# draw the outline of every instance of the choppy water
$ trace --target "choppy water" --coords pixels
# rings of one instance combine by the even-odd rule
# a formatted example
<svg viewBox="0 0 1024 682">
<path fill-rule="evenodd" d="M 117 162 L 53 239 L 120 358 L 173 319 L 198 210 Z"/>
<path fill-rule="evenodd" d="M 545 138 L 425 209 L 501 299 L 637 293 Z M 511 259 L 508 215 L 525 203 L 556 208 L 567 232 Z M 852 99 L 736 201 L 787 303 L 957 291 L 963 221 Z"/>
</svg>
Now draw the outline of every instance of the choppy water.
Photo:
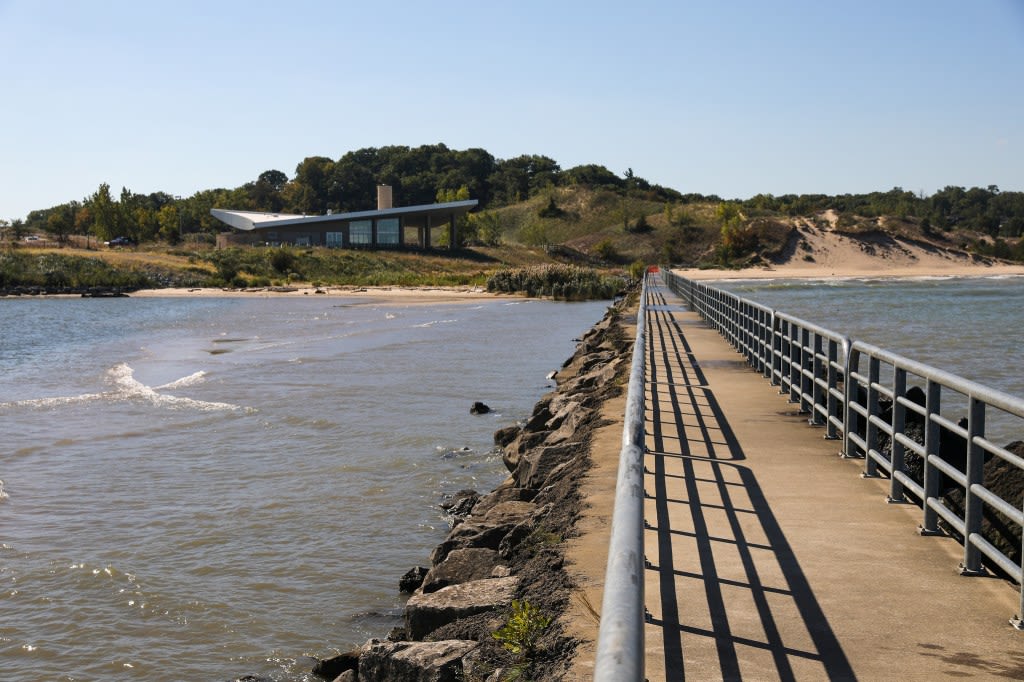
<svg viewBox="0 0 1024 682">
<path fill-rule="evenodd" d="M 606 303 L 494 302 L 439 305 L 386 305 L 320 298 L 0 300 L 0 678 L 15 680 L 219 680 L 252 673 L 283 680 L 306 679 L 314 656 L 327 656 L 388 632 L 402 610 L 396 580 L 407 569 L 422 562 L 448 529 L 437 505 L 446 493 L 465 487 L 492 488 L 505 474 L 499 457 L 491 452 L 492 431 L 524 417 L 551 384 L 543 377 L 571 354 L 576 338 L 602 316 Z M 496 411 L 472 417 L 468 407 L 479 399 Z"/>
</svg>

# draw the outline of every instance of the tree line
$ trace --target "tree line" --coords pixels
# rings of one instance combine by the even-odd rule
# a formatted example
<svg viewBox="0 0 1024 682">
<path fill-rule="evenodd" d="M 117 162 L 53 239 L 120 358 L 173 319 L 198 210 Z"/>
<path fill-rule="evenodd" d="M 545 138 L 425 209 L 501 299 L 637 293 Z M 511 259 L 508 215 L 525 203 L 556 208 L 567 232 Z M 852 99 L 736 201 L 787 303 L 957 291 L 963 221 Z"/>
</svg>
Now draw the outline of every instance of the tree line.
<svg viewBox="0 0 1024 682">
<path fill-rule="evenodd" d="M 481 208 L 496 208 L 522 201 L 552 188 L 578 185 L 675 205 L 702 202 L 723 202 L 719 195 L 687 194 L 648 182 L 629 169 L 619 175 L 596 163 L 564 169 L 552 158 L 534 153 L 500 160 L 482 148 L 454 150 L 441 143 L 416 147 L 400 146 L 370 147 L 348 152 L 336 160 L 323 156 L 310 156 L 299 162 L 291 178 L 277 169 L 268 170 L 238 188 L 202 190 L 189 197 L 176 197 L 163 192 L 140 194 L 123 187 L 117 196 L 105 182 L 89 197 L 30 212 L 26 219 L 4 227 L 17 238 L 27 233 L 44 231 L 63 241 L 70 235 L 88 235 L 104 241 L 121 235 L 139 242 L 157 240 L 175 243 L 187 234 L 213 235 L 224 227 L 209 214 L 212 208 L 304 214 L 365 210 L 375 206 L 377 184 L 392 185 L 399 205 L 427 204 L 455 196 L 477 198 Z M 1024 235 L 1024 192 L 1000 192 L 996 186 L 981 188 L 947 187 L 928 197 L 895 187 L 891 191 L 830 196 L 818 194 L 759 195 L 737 202 L 748 216 L 772 214 L 805 215 L 829 209 L 866 216 L 891 215 L 919 220 L 924 229 L 966 229 L 1006 238 Z"/>
</svg>

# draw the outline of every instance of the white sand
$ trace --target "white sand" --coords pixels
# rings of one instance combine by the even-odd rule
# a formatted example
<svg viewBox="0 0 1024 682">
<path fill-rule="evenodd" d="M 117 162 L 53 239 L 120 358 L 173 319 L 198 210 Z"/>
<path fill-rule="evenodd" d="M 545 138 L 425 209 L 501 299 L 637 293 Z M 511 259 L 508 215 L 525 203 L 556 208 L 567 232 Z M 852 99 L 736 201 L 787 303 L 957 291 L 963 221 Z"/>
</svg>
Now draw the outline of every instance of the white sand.
<svg viewBox="0 0 1024 682">
<path fill-rule="evenodd" d="M 327 286 L 317 287 L 298 286 L 243 289 L 202 288 L 174 288 L 139 290 L 131 293 L 131 297 L 233 297 L 339 297 L 365 299 L 369 303 L 424 303 L 469 302 L 505 298 L 519 299 L 519 296 L 492 293 L 478 287 L 373 287 Z"/>
<path fill-rule="evenodd" d="M 1024 265 L 977 258 L 963 252 L 934 248 L 926 248 L 920 244 L 896 239 L 856 240 L 833 231 L 805 226 L 800 231 L 808 247 L 798 248 L 785 264 L 732 270 L 722 269 L 676 269 L 677 274 L 696 280 L 797 278 L 820 279 L 835 277 L 839 278 L 959 277 L 1024 276 Z"/>
</svg>

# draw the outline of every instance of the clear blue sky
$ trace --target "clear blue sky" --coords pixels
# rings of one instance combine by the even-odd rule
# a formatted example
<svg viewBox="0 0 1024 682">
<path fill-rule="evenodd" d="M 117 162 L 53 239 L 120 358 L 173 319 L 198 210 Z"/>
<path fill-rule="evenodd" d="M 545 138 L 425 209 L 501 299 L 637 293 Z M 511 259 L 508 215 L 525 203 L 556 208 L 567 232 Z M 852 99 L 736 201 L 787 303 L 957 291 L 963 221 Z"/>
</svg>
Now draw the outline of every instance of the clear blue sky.
<svg viewBox="0 0 1024 682">
<path fill-rule="evenodd" d="M 85 197 L 106 181 L 113 189 L 188 195 L 200 189 L 238 186 L 273 168 L 292 176 L 298 162 L 310 154 L 336 158 L 359 147 L 443 143 L 455 149 L 482 147 L 499 158 L 543 153 L 565 168 L 591 162 L 680 190 L 743 198 L 759 193 L 846 193 L 901 188 L 929 194 L 949 184 L 1024 191 L 1024 0 L 726 0 L 482 2 L 398 0 L 383 2 L 324 1 L 0 0 L 0 218 L 24 217 L 29 211 Z"/>
</svg>

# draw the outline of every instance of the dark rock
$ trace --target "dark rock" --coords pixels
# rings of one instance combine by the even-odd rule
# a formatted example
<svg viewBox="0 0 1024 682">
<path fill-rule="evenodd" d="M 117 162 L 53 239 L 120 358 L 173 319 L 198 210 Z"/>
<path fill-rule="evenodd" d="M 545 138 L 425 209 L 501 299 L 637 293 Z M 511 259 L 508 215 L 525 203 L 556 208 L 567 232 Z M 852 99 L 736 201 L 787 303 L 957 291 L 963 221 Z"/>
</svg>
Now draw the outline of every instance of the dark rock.
<svg viewBox="0 0 1024 682">
<path fill-rule="evenodd" d="M 543 430 L 546 423 L 551 419 L 552 415 L 549 407 L 551 398 L 546 398 L 536 404 L 531 416 L 527 421 L 523 428 L 526 431 L 533 432 Z"/>
<path fill-rule="evenodd" d="M 501 526 L 486 526 L 469 521 L 466 521 L 455 528 L 443 542 L 435 548 L 431 555 L 431 562 L 433 567 L 444 560 L 452 550 L 463 548 L 480 548 L 497 549 L 501 540 L 507 532 L 511 530 L 514 524 L 509 524 Z"/>
<path fill-rule="evenodd" d="M 440 504 L 440 507 L 450 515 L 457 518 L 463 518 L 469 515 L 482 497 L 475 490 L 465 489 L 456 493 L 448 500 Z"/>
<path fill-rule="evenodd" d="M 399 589 L 401 593 L 412 593 L 421 586 L 428 571 L 426 567 L 416 566 L 408 571 L 400 578 L 399 585 Z"/>
<path fill-rule="evenodd" d="M 513 441 L 520 433 L 522 429 L 517 425 L 500 428 L 494 432 L 494 444 L 503 448 Z"/>
<path fill-rule="evenodd" d="M 498 553 L 500 557 L 507 560 L 513 556 L 513 552 L 517 549 L 519 545 L 535 531 L 536 525 L 532 519 L 525 519 L 518 524 L 503 537 L 499 545 Z"/>
<path fill-rule="evenodd" d="M 333 680 L 344 672 L 351 670 L 357 670 L 360 651 L 354 651 L 341 654 L 332 658 L 319 660 L 312 670 L 312 674 L 322 679 L 329 680 Z"/>
<path fill-rule="evenodd" d="M 463 678 L 462 658 L 478 646 L 477 641 L 449 640 L 430 642 L 380 642 L 372 639 L 363 649 L 360 656 L 358 681 L 363 682 L 393 682 L 397 680 L 404 682 L 457 682 Z"/>
<path fill-rule="evenodd" d="M 464 617 L 509 606 L 515 593 L 519 580 L 515 575 L 504 578 L 491 578 L 463 583 L 446 587 L 432 593 L 414 595 L 407 601 L 405 614 L 408 633 L 413 640 L 422 640 L 426 635 L 440 627 Z"/>
<path fill-rule="evenodd" d="M 510 472 L 515 472 L 519 459 L 523 453 L 528 451 L 544 442 L 549 433 L 548 431 L 538 431 L 532 432 L 524 429 L 514 440 L 503 449 L 503 463 Z"/>
<path fill-rule="evenodd" d="M 485 404 L 478 401 L 479 402 L 474 402 L 470 410 L 470 413 L 475 415 L 480 414 L 485 414 L 490 412 L 491 408 Z"/>
<path fill-rule="evenodd" d="M 499 562 L 498 552 L 492 549 L 480 548 L 467 548 L 452 550 L 445 559 L 437 565 L 430 569 L 422 583 L 422 593 L 431 593 L 448 586 L 491 577 L 493 569 Z"/>
</svg>

